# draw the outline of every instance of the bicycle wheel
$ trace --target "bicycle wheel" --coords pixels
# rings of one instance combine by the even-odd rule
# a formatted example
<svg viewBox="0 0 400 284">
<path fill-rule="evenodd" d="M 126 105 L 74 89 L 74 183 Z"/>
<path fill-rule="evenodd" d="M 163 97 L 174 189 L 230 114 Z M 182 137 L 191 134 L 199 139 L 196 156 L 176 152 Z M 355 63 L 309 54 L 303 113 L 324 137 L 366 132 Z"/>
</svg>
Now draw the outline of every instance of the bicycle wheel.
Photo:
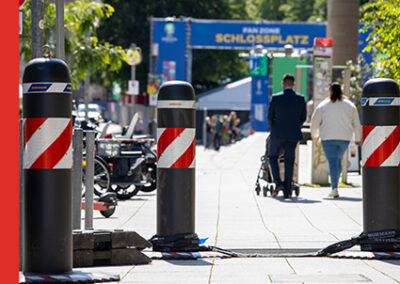
<svg viewBox="0 0 400 284">
<path fill-rule="evenodd" d="M 111 187 L 113 192 L 115 192 L 119 200 L 127 200 L 136 195 L 139 191 L 139 187 L 137 187 L 133 185 L 128 185 L 124 186 L 120 185 L 112 185 Z"/>
<path fill-rule="evenodd" d="M 104 162 L 99 159 L 95 157 L 94 164 L 94 192 L 97 196 L 101 196 L 102 194 L 107 192 L 110 191 L 111 187 L 111 176 L 107 166 Z M 82 180 L 82 196 L 84 196 L 86 191 L 85 185 L 86 177 L 86 166 L 83 167 Z"/>
<path fill-rule="evenodd" d="M 144 184 L 139 186 L 140 191 L 145 192 L 147 193 L 155 190 L 156 188 L 156 168 L 154 167 L 148 167 L 142 174 L 142 179 L 144 182 Z"/>
</svg>

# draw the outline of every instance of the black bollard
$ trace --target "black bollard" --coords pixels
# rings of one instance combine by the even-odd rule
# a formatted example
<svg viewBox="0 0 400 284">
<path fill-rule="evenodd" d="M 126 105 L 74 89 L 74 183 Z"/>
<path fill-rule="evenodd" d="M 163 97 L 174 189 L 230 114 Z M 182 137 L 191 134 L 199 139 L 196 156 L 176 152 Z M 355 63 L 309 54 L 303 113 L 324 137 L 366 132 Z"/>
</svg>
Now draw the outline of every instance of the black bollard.
<svg viewBox="0 0 400 284">
<path fill-rule="evenodd" d="M 363 166 L 362 170 L 363 186 L 363 229 L 365 233 L 391 229 L 400 229 L 400 213 L 399 204 L 400 174 L 399 170 L 400 156 L 400 99 L 399 86 L 394 80 L 388 79 L 370 79 L 364 86 L 361 99 L 362 107 L 363 142 L 362 149 L 362 154 Z M 364 250 L 373 250 L 374 246 Z"/>
<path fill-rule="evenodd" d="M 181 81 L 170 81 L 162 85 L 158 93 L 157 112 L 158 125 L 157 126 L 157 151 L 158 156 L 157 171 L 157 235 L 163 237 L 175 236 L 179 235 L 184 236 L 185 239 L 196 238 L 195 232 L 195 110 L 194 106 L 195 100 L 194 90 L 189 83 Z M 163 245 L 161 244 L 156 247 L 153 245 L 153 250 L 163 250 Z"/>
<path fill-rule="evenodd" d="M 72 93 L 70 73 L 68 67 L 61 59 L 38 58 L 29 62 L 24 70 L 23 81 L 23 93 L 24 142 L 23 159 L 25 203 L 25 233 L 23 271 L 27 273 L 37 273 L 58 274 L 72 271 L 72 198 L 71 179 L 72 157 L 72 125 L 71 121 L 72 103 Z"/>
</svg>

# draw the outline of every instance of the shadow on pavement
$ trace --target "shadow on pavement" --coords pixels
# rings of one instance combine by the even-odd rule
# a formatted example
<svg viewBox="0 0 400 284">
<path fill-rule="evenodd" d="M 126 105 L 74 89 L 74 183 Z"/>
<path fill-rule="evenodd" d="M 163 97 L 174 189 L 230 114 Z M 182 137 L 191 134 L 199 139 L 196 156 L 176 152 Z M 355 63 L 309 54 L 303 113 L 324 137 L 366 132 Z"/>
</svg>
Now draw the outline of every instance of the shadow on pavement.
<svg viewBox="0 0 400 284">
<path fill-rule="evenodd" d="M 143 197 L 141 196 L 146 197 L 151 197 L 156 195 L 156 193 L 138 193 L 137 196 Z"/>
<path fill-rule="evenodd" d="M 321 203 L 322 201 L 319 200 L 303 199 L 295 197 L 291 199 L 285 199 L 282 197 L 277 197 L 276 199 L 282 202 L 291 203 L 311 204 L 317 203 Z"/>
<path fill-rule="evenodd" d="M 107 219 L 111 220 L 110 219 L 114 220 L 112 219 L 119 219 L 116 217 L 110 217 L 106 218 L 102 216 L 103 217 L 93 217 L 93 220 L 98 220 Z M 85 218 L 81 219 L 84 220 L 84 219 Z"/>
<path fill-rule="evenodd" d="M 199 259 L 195 260 L 164 260 L 167 262 L 174 265 L 185 266 L 211 266 L 212 264 L 212 262 L 206 261 L 202 259 Z"/>
<path fill-rule="evenodd" d="M 145 198 L 137 198 L 133 197 L 130 199 L 122 200 L 118 200 L 118 202 L 127 202 L 142 201 L 146 201 L 149 199 Z"/>
<path fill-rule="evenodd" d="M 342 197 L 336 198 L 332 199 L 334 198 L 330 198 L 326 197 L 328 198 L 323 198 L 323 200 L 327 200 L 342 201 L 349 201 L 358 202 L 362 201 L 362 198 L 348 197 Z"/>
<path fill-rule="evenodd" d="M 391 260 L 379 260 L 382 262 L 388 263 L 394 265 L 400 266 L 400 260 L 398 259 L 395 259 Z"/>
</svg>

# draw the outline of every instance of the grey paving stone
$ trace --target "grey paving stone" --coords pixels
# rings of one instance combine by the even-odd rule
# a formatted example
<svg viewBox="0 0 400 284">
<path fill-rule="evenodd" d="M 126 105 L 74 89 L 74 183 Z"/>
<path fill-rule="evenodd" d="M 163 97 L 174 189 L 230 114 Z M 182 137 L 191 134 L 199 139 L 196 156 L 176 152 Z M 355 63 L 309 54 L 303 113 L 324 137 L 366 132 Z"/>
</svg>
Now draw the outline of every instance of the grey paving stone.
<svg viewBox="0 0 400 284">
<path fill-rule="evenodd" d="M 312 187 L 302 186 L 299 197 L 286 202 L 280 197 L 276 199 L 269 197 L 257 196 L 254 189 L 261 156 L 265 151 L 266 133 L 256 133 L 230 146 L 222 147 L 220 151 L 206 150 L 200 146 L 196 146 L 196 232 L 200 238 L 209 238 L 205 245 L 216 245 L 223 248 L 298 249 L 322 248 L 337 241 L 347 239 L 359 234 L 362 230 L 362 203 L 361 176 L 356 173 L 349 173 L 348 181 L 359 186 L 352 188 L 339 188 L 340 198 L 336 199 L 327 198 L 330 187 Z M 174 261 L 154 260 L 150 265 L 134 266 L 96 267 L 91 269 L 111 273 L 118 273 L 122 279 L 121 283 L 319 283 L 326 283 L 329 279 L 336 283 L 364 283 L 370 281 L 377 283 L 400 283 L 400 260 L 386 261 L 322 258 L 234 258 L 232 259 L 206 259 L 195 261 Z M 107 219 L 95 212 L 94 229 L 117 229 L 134 230 L 147 239 L 156 234 L 156 192 L 139 194 L 130 200 L 120 201 L 114 215 Z M 305 145 L 300 145 L 299 165 L 299 183 L 310 183 L 310 149 Z"/>
</svg>

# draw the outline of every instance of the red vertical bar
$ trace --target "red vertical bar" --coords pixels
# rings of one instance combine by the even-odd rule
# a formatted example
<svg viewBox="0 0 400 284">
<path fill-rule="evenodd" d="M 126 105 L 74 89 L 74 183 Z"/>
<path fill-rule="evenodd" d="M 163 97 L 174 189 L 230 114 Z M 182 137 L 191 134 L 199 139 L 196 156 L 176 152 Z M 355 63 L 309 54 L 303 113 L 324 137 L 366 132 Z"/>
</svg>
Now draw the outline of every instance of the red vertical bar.
<svg viewBox="0 0 400 284">
<path fill-rule="evenodd" d="M 1 283 L 18 283 L 19 245 L 19 170 L 18 166 L 19 156 L 19 30 L 18 26 L 19 22 L 18 4 L 17 0 L 10 1 L 2 1 L 2 15 L 0 18 L 0 25 L 2 32 L 2 38 L 5 39 L 0 46 L 0 54 L 2 54 L 2 64 L 3 72 L 1 72 L 2 114 L 2 136 L 0 149 L 2 149 L 2 171 L 3 173 L 2 186 L 7 192 L 7 202 L 3 203 L 4 208 L 2 208 L 6 214 L 1 218 L 0 225 L 4 232 L 0 236 L 0 243 L 2 246 L 2 254 L 7 256 L 7 261 L 2 261 L 2 268 Z"/>
</svg>

